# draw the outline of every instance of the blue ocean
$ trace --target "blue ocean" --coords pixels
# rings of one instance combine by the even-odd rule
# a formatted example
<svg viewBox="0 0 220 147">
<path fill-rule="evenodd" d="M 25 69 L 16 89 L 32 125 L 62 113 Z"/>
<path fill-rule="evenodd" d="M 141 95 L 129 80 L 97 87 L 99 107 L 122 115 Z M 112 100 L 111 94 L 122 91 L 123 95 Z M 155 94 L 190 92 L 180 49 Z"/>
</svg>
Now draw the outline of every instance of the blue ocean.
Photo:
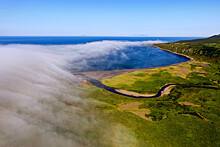
<svg viewBox="0 0 220 147">
<path fill-rule="evenodd" d="M 87 71 L 101 71 L 116 70 L 129 69 L 146 68 L 150 68 L 169 65 L 182 62 L 189 60 L 188 58 L 178 55 L 150 46 L 155 43 L 171 42 L 175 41 L 184 40 L 196 39 L 199 37 L 0 37 L 0 44 L 1 48 L 6 47 L 11 47 L 16 48 L 19 50 L 32 50 L 36 51 L 49 52 L 54 54 L 58 56 L 57 59 L 62 59 L 69 64 L 64 67 L 72 72 Z"/>
<path fill-rule="evenodd" d="M 102 41 L 104 40 L 123 41 L 146 41 L 150 40 L 154 41 L 159 40 L 168 42 L 172 42 L 182 40 L 186 40 L 197 39 L 200 37 L 68 37 L 64 36 L 46 37 L 41 36 L 39 37 L 35 36 L 33 37 L 29 36 L 25 37 L 19 36 L 0 36 L 0 44 L 29 44 L 48 45 L 59 45 L 78 44 L 82 44 L 92 42 Z"/>
</svg>

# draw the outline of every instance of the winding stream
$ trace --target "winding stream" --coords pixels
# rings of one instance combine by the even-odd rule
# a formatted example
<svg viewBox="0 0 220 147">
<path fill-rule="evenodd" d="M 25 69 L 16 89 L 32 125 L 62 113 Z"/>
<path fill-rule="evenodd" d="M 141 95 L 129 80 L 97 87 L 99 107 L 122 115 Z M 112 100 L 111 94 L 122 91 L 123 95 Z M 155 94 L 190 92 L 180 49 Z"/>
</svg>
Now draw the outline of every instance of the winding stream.
<svg viewBox="0 0 220 147">
<path fill-rule="evenodd" d="M 106 90 L 113 93 L 129 97 L 134 98 L 156 98 L 161 96 L 163 91 L 165 90 L 165 88 L 175 85 L 181 85 L 179 84 L 168 84 L 163 86 L 158 92 L 158 93 L 152 96 L 135 96 L 126 94 L 116 91 L 116 89 L 105 85 L 103 84 L 99 81 L 90 77 L 86 76 L 83 74 L 73 74 L 76 76 L 80 77 L 84 79 L 88 82 L 92 84 L 92 85 Z"/>
</svg>

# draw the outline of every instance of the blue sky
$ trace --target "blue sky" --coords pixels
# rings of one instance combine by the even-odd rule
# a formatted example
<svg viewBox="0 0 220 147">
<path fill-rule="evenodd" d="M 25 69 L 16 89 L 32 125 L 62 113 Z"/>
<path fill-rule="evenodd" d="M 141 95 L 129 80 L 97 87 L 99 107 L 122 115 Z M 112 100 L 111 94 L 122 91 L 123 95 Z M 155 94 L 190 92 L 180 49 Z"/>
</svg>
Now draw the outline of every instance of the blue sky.
<svg viewBox="0 0 220 147">
<path fill-rule="evenodd" d="M 83 36 L 152 36 L 208 36 L 220 33 L 220 0 L 0 0 L 0 36 Z"/>
</svg>

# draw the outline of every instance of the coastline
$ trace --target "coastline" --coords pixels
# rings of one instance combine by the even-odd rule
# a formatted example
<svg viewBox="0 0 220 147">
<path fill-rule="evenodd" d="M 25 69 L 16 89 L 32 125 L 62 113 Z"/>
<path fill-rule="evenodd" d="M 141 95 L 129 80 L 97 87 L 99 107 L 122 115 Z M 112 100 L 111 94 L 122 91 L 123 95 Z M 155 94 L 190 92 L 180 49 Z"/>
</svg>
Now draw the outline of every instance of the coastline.
<svg viewBox="0 0 220 147">
<path fill-rule="evenodd" d="M 163 49 L 159 47 L 152 45 L 153 46 L 159 49 L 175 54 L 179 56 L 182 56 L 188 59 L 189 59 L 189 60 L 182 62 L 176 63 L 169 65 L 154 67 L 150 68 L 146 68 L 130 69 L 115 70 L 111 71 L 91 71 L 77 72 L 73 72 L 71 73 L 75 75 L 79 74 L 82 74 L 89 77 L 93 78 L 100 81 L 103 79 L 109 79 L 122 74 L 125 74 L 137 71 L 145 70 L 149 69 L 164 68 L 162 67 L 176 66 L 183 63 L 188 62 L 196 61 L 193 58 L 183 54 L 178 53 Z"/>
<path fill-rule="evenodd" d="M 128 69 L 109 71 L 98 71 L 78 72 L 71 72 L 76 76 L 77 76 L 81 77 L 94 86 L 98 87 L 117 94 L 135 98 L 153 98 L 158 97 L 169 94 L 172 87 L 181 84 L 175 83 L 171 83 L 173 84 L 167 83 L 162 86 L 158 92 L 159 93 L 151 94 L 144 94 L 138 93 L 131 91 L 123 90 L 125 89 L 116 88 L 113 86 L 111 86 L 104 84 L 102 80 L 112 78 L 116 76 L 126 74 L 137 71 L 140 71 L 147 70 L 143 72 L 152 72 L 148 70 L 150 70 L 155 69 L 160 70 L 160 68 L 172 68 L 172 66 L 176 66 L 177 68 L 181 68 L 181 70 L 179 71 L 177 76 L 181 76 L 185 74 L 187 75 L 191 70 L 188 71 L 187 69 L 190 63 L 191 62 L 195 61 L 195 63 L 192 64 L 201 64 L 199 63 L 197 63 L 193 58 L 190 57 L 185 55 L 169 51 L 167 51 L 179 56 L 183 56 L 189 60 L 186 61 L 173 64 L 164 66 L 160 66 L 152 68 L 134 69 Z M 203 66 L 207 66 L 206 63 L 205 65 L 201 65 Z M 157 48 L 163 50 L 165 49 Z M 182 73 L 180 75 L 179 74 L 179 73 Z M 204 63 L 200 63 L 202 64 L 204 64 Z"/>
<path fill-rule="evenodd" d="M 183 56 L 191 60 L 187 61 L 186 62 L 194 61 L 194 59 L 192 57 L 179 53 L 168 50 L 162 48 L 155 45 L 152 45 L 152 46 L 165 51 L 178 55 Z M 184 62 L 179 62 L 182 63 Z"/>
</svg>

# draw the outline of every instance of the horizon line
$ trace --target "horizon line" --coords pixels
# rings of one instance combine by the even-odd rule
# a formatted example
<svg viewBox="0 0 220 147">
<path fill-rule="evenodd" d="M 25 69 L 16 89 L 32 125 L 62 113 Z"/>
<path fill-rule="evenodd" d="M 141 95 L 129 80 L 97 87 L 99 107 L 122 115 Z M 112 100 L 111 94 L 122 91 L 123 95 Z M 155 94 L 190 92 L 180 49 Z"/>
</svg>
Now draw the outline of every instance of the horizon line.
<svg viewBox="0 0 220 147">
<path fill-rule="evenodd" d="M 207 37 L 211 37 L 209 36 L 93 36 L 87 35 L 89 36 L 85 35 L 81 35 L 77 36 L 78 35 L 73 36 L 75 35 L 71 36 L 69 35 L 65 36 L 61 35 L 55 36 L 57 35 L 47 35 L 49 36 L 45 35 L 40 36 L 36 35 L 31 36 L 27 35 L 15 35 L 13 36 L 9 35 L 5 35 L 7 36 L 0 35 L 0 37 L 189 37 L 187 38 L 194 37 L 202 37 L 200 38 Z"/>
</svg>

